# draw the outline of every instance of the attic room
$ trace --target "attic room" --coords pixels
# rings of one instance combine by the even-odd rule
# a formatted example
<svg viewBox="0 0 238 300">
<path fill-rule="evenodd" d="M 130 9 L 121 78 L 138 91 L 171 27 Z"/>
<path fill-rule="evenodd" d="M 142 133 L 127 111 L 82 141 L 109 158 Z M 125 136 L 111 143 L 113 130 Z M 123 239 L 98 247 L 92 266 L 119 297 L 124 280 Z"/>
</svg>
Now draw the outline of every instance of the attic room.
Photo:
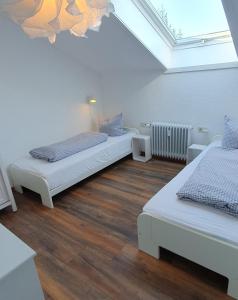
<svg viewBox="0 0 238 300">
<path fill-rule="evenodd" d="M 238 56 L 238 2 L 234 0 L 110 0 L 0 0 L 0 34 L 1 38 L 0 77 L 0 300 L 27 300 L 162 299 L 204 300 L 238 299 Z"/>
</svg>

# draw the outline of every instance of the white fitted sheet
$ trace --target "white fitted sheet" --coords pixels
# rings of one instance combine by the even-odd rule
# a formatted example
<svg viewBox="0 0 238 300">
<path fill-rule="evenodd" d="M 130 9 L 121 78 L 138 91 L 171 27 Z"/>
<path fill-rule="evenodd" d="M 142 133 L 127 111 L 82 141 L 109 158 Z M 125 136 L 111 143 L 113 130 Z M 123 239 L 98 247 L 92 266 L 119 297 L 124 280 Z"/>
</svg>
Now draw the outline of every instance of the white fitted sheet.
<svg viewBox="0 0 238 300">
<path fill-rule="evenodd" d="M 29 154 L 13 163 L 11 167 L 11 172 L 14 172 L 14 168 L 20 168 L 20 169 L 40 176 L 46 179 L 50 190 L 58 188 L 61 186 L 66 185 L 70 182 L 81 177 L 84 177 L 84 174 L 93 173 L 115 161 L 131 153 L 132 151 L 131 141 L 135 133 L 131 132 L 124 135 L 116 137 L 109 137 L 107 141 L 59 161 L 52 163 L 43 160 L 32 158 Z"/>
<path fill-rule="evenodd" d="M 209 207 L 196 203 L 183 201 L 177 199 L 176 193 L 187 180 L 194 170 L 201 159 L 210 147 L 217 145 L 217 143 L 213 143 L 205 150 L 193 161 L 187 166 L 171 181 L 162 189 L 144 206 L 143 211 L 155 217 L 166 220 L 172 223 L 186 227 L 190 229 L 193 229 L 211 236 L 218 238 L 236 245 L 238 245 L 238 218 L 229 215 L 214 208 Z"/>
</svg>

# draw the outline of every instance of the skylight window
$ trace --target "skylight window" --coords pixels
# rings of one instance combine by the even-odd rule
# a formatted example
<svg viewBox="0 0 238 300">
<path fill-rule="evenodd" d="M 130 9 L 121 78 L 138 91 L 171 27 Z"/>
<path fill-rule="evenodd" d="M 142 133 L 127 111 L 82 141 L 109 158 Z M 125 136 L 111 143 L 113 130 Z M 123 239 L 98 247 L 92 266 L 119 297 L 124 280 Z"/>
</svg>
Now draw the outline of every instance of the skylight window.
<svg viewBox="0 0 238 300">
<path fill-rule="evenodd" d="M 229 28 L 221 1 L 219 0 L 191 0 L 187 1 L 175 0 L 148 0 L 159 15 L 164 24 L 166 28 L 177 42 L 185 39 L 187 40 L 192 39 L 194 42 L 194 37 L 199 36 L 200 39 L 203 36 L 209 36 L 217 38 L 220 36 L 224 37 L 230 35 Z"/>
</svg>

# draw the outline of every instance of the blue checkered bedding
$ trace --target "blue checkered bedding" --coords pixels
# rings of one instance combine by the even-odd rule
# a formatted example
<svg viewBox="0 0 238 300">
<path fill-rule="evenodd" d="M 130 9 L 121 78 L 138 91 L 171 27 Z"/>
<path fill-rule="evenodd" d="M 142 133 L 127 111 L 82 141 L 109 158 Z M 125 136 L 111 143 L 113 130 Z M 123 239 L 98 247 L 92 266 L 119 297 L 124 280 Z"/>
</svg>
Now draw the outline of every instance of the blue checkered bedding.
<svg viewBox="0 0 238 300">
<path fill-rule="evenodd" d="M 31 150 L 30 153 L 33 158 L 45 160 L 49 162 L 55 162 L 61 160 L 77 153 L 95 146 L 108 140 L 108 135 L 104 133 L 94 132 L 85 132 L 77 135 L 64 141 L 47 146 L 42 147 Z"/>
<path fill-rule="evenodd" d="M 214 147 L 209 150 L 200 162 L 194 172 L 177 194 L 178 198 L 181 200 L 193 201 L 210 206 L 223 211 L 234 216 L 238 216 L 238 149 L 228 150 L 218 147 Z"/>
</svg>

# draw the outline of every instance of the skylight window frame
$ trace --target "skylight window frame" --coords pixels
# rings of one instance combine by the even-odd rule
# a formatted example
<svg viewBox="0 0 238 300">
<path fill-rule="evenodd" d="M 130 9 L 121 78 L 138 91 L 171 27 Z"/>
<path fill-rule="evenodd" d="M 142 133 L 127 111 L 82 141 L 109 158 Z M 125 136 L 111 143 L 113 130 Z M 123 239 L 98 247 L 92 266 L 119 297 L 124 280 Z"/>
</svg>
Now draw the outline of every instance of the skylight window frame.
<svg viewBox="0 0 238 300">
<path fill-rule="evenodd" d="M 160 36 L 166 43 L 166 44 L 172 48 L 177 45 L 176 44 L 176 40 L 172 34 L 167 28 L 158 12 L 155 10 L 153 4 L 148 0 L 132 0 L 132 1 L 140 11 L 147 20 L 157 32 Z"/>
<path fill-rule="evenodd" d="M 216 32 L 201 35 L 193 36 L 176 40 L 176 44 L 174 48 L 177 49 L 185 48 L 202 47 L 217 44 L 229 43 L 233 41 L 232 40 L 231 34 L 229 30 L 224 31 Z"/>
<path fill-rule="evenodd" d="M 137 7 L 148 21 L 163 39 L 171 48 L 175 49 L 199 47 L 222 43 L 227 43 L 232 42 L 231 34 L 229 30 L 218 32 L 214 32 L 206 34 L 177 39 L 174 36 L 170 31 L 151 1 L 149 0 L 131 0 Z"/>
</svg>

